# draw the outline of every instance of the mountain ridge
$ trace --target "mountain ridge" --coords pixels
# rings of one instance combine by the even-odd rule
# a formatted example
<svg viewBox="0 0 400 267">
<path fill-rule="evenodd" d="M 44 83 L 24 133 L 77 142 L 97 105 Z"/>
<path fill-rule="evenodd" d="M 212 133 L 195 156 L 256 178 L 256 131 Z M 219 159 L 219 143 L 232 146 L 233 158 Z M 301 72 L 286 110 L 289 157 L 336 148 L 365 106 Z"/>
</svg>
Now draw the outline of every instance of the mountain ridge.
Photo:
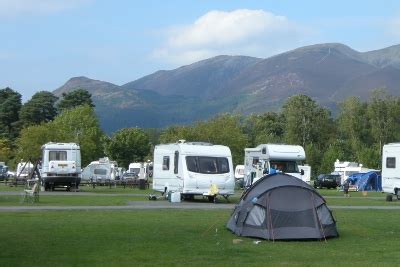
<svg viewBox="0 0 400 267">
<path fill-rule="evenodd" d="M 368 99 L 371 90 L 384 87 L 390 95 L 400 95 L 400 44 L 373 51 L 359 52 L 341 43 L 326 43 L 301 47 L 265 59 L 246 56 L 235 56 L 221 55 L 170 70 L 161 70 L 120 86 L 107 82 L 81 77 L 72 78 L 53 92 L 57 95 L 79 88 L 87 89 L 92 95 L 101 124 L 107 133 L 119 128 L 135 126 L 144 127 L 163 127 L 173 124 L 190 124 L 197 120 L 207 119 L 221 112 L 229 112 L 245 114 L 265 112 L 271 110 L 278 110 L 288 97 L 298 94 L 307 94 L 319 104 L 331 108 L 348 96 L 358 96 L 362 100 Z M 118 114 L 121 123 L 117 122 L 114 114 Z"/>
</svg>

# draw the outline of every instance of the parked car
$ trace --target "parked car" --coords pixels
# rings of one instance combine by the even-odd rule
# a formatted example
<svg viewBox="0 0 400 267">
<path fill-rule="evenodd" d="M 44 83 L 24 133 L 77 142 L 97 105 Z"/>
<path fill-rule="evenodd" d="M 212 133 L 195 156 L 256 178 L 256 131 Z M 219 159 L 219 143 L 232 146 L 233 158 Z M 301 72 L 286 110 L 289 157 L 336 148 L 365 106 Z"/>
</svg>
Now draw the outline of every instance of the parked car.
<svg viewBox="0 0 400 267">
<path fill-rule="evenodd" d="M 314 188 L 324 188 L 324 187 L 329 189 L 332 188 L 336 188 L 340 185 L 341 177 L 340 175 L 334 174 L 320 174 L 314 181 Z"/>
</svg>

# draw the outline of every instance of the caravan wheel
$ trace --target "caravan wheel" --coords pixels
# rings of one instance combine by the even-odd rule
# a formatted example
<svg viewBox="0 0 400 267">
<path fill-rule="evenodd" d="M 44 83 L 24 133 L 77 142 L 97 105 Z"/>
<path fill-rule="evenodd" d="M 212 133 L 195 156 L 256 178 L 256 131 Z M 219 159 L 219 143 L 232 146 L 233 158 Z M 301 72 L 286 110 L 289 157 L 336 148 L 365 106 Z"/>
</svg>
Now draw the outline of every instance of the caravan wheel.
<svg viewBox="0 0 400 267">
<path fill-rule="evenodd" d="M 391 202 L 393 200 L 393 196 L 390 194 L 389 193 L 386 197 L 386 201 L 389 202 Z"/>
</svg>

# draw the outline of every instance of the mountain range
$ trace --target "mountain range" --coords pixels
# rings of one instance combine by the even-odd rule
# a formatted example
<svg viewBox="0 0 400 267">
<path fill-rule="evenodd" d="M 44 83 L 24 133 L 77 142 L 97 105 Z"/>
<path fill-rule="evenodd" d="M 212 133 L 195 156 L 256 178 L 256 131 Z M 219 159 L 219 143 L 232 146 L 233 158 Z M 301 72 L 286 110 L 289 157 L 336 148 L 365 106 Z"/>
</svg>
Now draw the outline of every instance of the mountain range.
<svg viewBox="0 0 400 267">
<path fill-rule="evenodd" d="M 240 113 L 246 115 L 250 113 L 262 113 L 268 111 L 278 111 L 287 98 L 293 95 L 302 94 L 308 95 L 320 105 L 335 111 L 337 103 L 350 96 L 357 96 L 362 100 L 368 100 L 373 89 L 383 88 L 391 95 L 400 95 L 400 45 L 367 52 L 358 52 L 345 45 L 336 43 L 328 43 L 303 47 L 264 59 L 245 56 L 233 56 L 221 55 L 171 70 L 161 70 L 120 86 L 110 83 L 82 77 L 73 77 L 53 93 L 58 96 L 79 88 L 85 89 L 91 93 L 102 128 L 108 133 L 127 127 L 160 128 L 175 124 L 183 125 L 210 118 L 221 112 Z"/>
</svg>

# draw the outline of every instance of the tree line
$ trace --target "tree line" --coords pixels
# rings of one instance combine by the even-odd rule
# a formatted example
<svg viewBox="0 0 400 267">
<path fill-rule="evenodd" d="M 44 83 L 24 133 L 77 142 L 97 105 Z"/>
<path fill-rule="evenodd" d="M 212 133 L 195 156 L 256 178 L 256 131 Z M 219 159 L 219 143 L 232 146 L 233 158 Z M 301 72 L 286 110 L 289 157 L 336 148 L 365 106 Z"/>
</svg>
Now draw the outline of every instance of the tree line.
<svg viewBox="0 0 400 267">
<path fill-rule="evenodd" d="M 163 129 L 142 129 L 137 127 L 120 129 L 109 136 L 102 131 L 96 115 L 90 93 L 82 88 L 69 93 L 65 93 L 59 98 L 49 92 L 37 92 L 26 104 L 21 104 L 21 95 L 9 88 L 0 90 L 0 161 L 5 161 L 8 165 L 13 166 L 22 159 L 39 158 L 42 145 L 48 142 L 75 142 L 81 146 L 83 167 L 100 157 L 107 156 L 117 161 L 120 166 L 127 167 L 130 162 L 151 160 L 153 146 L 160 143 L 170 143 L 182 139 L 189 141 L 200 141 L 229 146 L 232 153 L 234 164 L 243 164 L 244 148 L 266 143 L 281 143 L 302 145 L 306 152 L 306 163 L 312 166 L 313 174 L 331 172 L 336 159 L 359 162 L 370 168 L 380 169 L 382 145 L 400 140 L 400 98 L 389 95 L 383 90 L 375 90 L 369 100 L 364 102 L 356 97 L 350 97 L 339 103 L 337 116 L 333 116 L 330 110 L 318 104 L 311 98 L 305 95 L 296 95 L 287 99 L 280 111 L 249 115 L 231 114 L 220 114 L 206 121 L 201 121 L 185 126 L 174 125 Z"/>
</svg>

